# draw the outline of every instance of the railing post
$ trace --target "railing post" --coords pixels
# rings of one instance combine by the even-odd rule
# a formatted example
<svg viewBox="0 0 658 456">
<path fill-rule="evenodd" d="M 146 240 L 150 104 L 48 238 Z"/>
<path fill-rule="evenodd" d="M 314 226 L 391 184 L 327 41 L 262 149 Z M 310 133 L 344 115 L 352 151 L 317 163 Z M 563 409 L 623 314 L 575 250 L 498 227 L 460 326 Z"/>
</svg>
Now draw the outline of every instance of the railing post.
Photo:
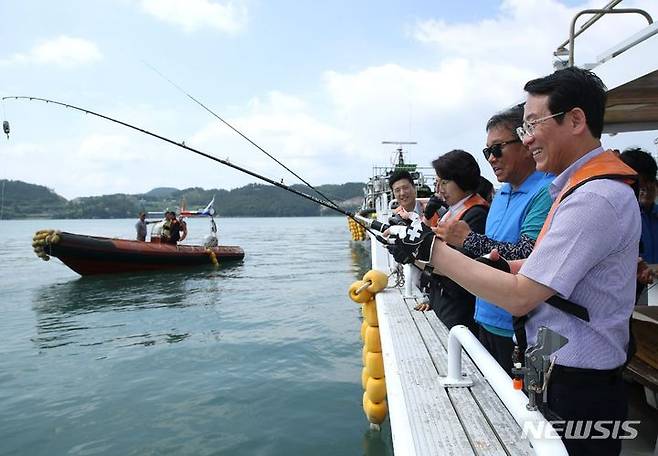
<svg viewBox="0 0 658 456">
<path fill-rule="evenodd" d="M 439 381 L 445 388 L 470 386 L 464 382 L 473 382 L 461 375 L 461 359 L 462 347 L 466 351 L 487 380 L 497 395 L 524 432 L 530 430 L 539 430 L 541 435 L 536 435 L 532 432 L 528 432 L 523 436 L 529 439 L 537 455 L 566 456 L 567 452 L 562 441 L 557 434 L 551 424 L 537 411 L 531 411 L 526 408 L 529 399 L 523 392 L 512 387 L 512 381 L 510 377 L 475 337 L 468 328 L 462 325 L 457 325 L 450 330 L 448 341 L 448 377 L 441 377 Z"/>
</svg>

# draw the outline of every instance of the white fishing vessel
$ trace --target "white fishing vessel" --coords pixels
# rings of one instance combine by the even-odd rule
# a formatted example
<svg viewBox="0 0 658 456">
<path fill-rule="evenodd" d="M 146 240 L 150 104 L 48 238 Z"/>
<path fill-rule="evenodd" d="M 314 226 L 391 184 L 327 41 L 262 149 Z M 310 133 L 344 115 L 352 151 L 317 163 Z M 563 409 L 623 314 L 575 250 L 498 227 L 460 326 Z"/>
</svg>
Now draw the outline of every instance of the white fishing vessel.
<svg viewBox="0 0 658 456">
<path fill-rule="evenodd" d="M 412 163 L 405 157 L 406 153 L 402 146 L 416 145 L 418 143 L 411 141 L 381 141 L 385 145 L 396 145 L 395 149 L 391 155 L 391 159 L 389 165 L 375 165 L 372 169 L 372 174 L 364 187 L 364 195 L 362 203 L 356 215 L 368 218 L 375 218 L 380 214 L 387 213 L 391 208 L 391 204 L 395 204 L 394 197 L 389 186 L 389 178 L 393 172 L 403 170 L 408 171 L 414 180 L 417 196 L 421 201 L 430 197 L 434 192 L 434 172 L 433 168 Z M 370 240 L 366 230 L 352 219 L 348 219 L 349 228 L 351 232 L 353 241 L 358 242 Z"/>
</svg>

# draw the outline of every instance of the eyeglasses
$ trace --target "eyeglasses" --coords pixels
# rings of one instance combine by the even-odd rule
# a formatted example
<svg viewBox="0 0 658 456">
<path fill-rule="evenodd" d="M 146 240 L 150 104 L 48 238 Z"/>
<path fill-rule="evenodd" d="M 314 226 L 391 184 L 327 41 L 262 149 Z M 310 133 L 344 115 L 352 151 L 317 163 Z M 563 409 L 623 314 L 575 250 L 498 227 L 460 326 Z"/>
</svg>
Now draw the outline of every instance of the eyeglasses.
<svg viewBox="0 0 658 456">
<path fill-rule="evenodd" d="M 554 114 L 541 118 L 529 121 L 524 121 L 522 125 L 516 129 L 516 133 L 521 140 L 523 140 L 528 136 L 534 136 L 535 130 L 537 125 L 545 121 L 558 116 L 566 114 L 564 112 L 561 112 Z"/>
<path fill-rule="evenodd" d="M 495 158 L 501 158 L 503 153 L 503 148 L 509 144 L 522 142 L 519 138 L 507 141 L 492 145 L 483 149 L 483 153 L 486 160 L 490 160 L 489 159 L 492 154 Z"/>
<path fill-rule="evenodd" d="M 446 179 L 437 178 L 435 184 L 435 188 L 438 189 L 438 188 L 446 186 L 452 180 Z"/>
</svg>

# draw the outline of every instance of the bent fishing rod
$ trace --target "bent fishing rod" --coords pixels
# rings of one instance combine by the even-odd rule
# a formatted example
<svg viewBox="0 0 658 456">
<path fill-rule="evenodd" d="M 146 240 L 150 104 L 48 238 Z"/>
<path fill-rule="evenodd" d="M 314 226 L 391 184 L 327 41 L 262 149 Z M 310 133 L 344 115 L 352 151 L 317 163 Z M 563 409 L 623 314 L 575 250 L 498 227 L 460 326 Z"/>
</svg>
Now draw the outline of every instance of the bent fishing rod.
<svg viewBox="0 0 658 456">
<path fill-rule="evenodd" d="M 266 177 L 223 159 L 218 158 L 214 156 L 184 144 L 145 129 L 88 109 L 50 99 L 28 96 L 5 96 L 0 99 L 2 101 L 10 99 L 18 100 L 37 101 L 64 107 L 95 116 L 153 137 L 224 165 L 244 173 L 314 202 L 322 206 L 340 213 L 352 219 L 362 226 L 382 242 L 379 235 L 370 229 L 371 224 L 363 222 L 367 220 L 352 213 L 344 210 L 339 207 L 295 189 L 289 186 Z M 8 133 L 9 127 L 7 122 L 6 132 Z"/>
<path fill-rule="evenodd" d="M 239 135 L 282 167 L 304 183 L 307 186 L 328 202 L 338 208 L 339 208 L 338 204 L 317 189 L 296 173 L 289 168 L 276 158 L 252 140 L 239 130 L 200 101 L 162 73 L 157 69 L 145 61 L 141 61 L 174 87 L 190 99 Z"/>
</svg>

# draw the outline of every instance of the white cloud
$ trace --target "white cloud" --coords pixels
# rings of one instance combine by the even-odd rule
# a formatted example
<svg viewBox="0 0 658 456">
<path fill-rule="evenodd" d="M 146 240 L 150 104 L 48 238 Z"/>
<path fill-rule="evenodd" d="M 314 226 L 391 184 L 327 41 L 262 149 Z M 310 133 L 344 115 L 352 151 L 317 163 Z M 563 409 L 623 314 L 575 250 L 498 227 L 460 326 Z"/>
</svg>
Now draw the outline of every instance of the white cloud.
<svg viewBox="0 0 658 456">
<path fill-rule="evenodd" d="M 85 39 L 66 36 L 59 36 L 59 37 L 39 43 L 26 53 L 17 53 L 6 59 L 0 59 L 0 65 L 5 66 L 20 64 L 53 65 L 65 68 L 72 68 L 87 64 L 93 63 L 102 59 L 102 55 L 95 43 Z"/>
<path fill-rule="evenodd" d="M 508 67 L 498 63 L 475 62 L 462 58 L 451 58 L 443 61 L 434 69 L 411 69 L 392 64 L 369 68 L 354 74 L 339 74 L 335 72 L 328 72 L 325 77 L 328 91 L 336 109 L 336 122 L 352 141 L 352 148 L 355 152 L 349 159 L 363 169 L 368 169 L 373 164 L 386 164 L 387 160 L 382 160 L 389 152 L 390 146 L 380 146 L 379 141 L 418 141 L 409 159 L 424 166 L 439 155 L 455 148 L 461 148 L 474 153 L 485 173 L 489 168 L 479 156 L 484 140 L 484 125 L 490 115 L 511 105 L 522 96 L 521 84 L 533 74 L 521 68 Z"/>
<path fill-rule="evenodd" d="M 213 28 L 228 33 L 237 33 L 246 26 L 247 16 L 247 7 L 239 1 L 229 1 L 222 4 L 206 0 L 141 0 L 141 5 L 144 11 L 160 20 L 170 23 L 180 27 L 187 32 L 193 32 L 206 27 Z"/>
<path fill-rule="evenodd" d="M 323 161 L 332 160 L 350 150 L 350 140 L 346 133 L 310 113 L 309 108 L 301 99 L 279 92 L 272 92 L 264 98 L 254 98 L 248 102 L 245 114 L 227 121 L 278 160 L 310 183 L 317 183 L 335 182 L 334 170 L 321 165 Z M 282 179 L 288 184 L 300 182 L 282 167 L 228 128 L 216 122 L 211 122 L 191 137 L 190 142 L 203 150 L 222 151 L 215 155 L 237 165 L 256 171 L 277 181 Z M 226 175 L 235 176 L 233 187 L 245 184 L 245 176 L 231 172 Z"/>
<path fill-rule="evenodd" d="M 570 8 L 555 0 L 504 0 L 496 17 L 477 22 L 449 23 L 440 19 L 430 19 L 418 22 L 410 33 L 414 38 L 437 49 L 441 57 L 458 56 L 478 61 L 495 62 L 542 72 L 551 72 L 551 57 L 557 46 L 568 39 L 570 22 L 577 12 L 586 8 L 601 8 L 600 0 L 592 0 L 586 5 Z M 609 15 L 604 17 L 578 37 L 574 49 L 577 64 L 592 63 L 605 50 L 621 40 L 639 31 L 648 22 L 639 15 Z M 636 6 L 650 11 L 656 7 L 655 1 L 626 2 L 623 7 Z M 593 16 L 584 14 L 577 22 L 577 29 Z"/>
</svg>

